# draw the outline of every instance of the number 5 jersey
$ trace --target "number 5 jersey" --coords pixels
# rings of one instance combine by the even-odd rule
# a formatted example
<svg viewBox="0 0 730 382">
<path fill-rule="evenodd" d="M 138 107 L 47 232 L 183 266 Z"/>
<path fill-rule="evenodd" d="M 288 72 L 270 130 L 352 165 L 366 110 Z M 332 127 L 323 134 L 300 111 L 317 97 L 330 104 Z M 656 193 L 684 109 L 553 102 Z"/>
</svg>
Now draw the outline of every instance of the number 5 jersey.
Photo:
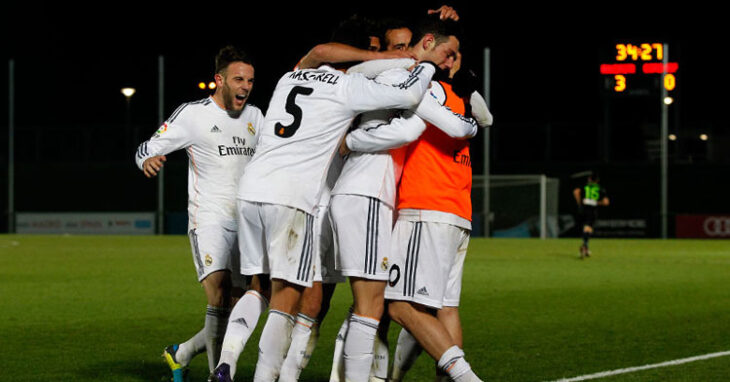
<svg viewBox="0 0 730 382">
<path fill-rule="evenodd" d="M 357 115 L 364 112 L 381 109 L 408 109 L 419 103 L 435 71 L 433 64 L 423 63 L 416 66 L 404 82 L 392 85 L 379 83 L 360 74 L 346 74 L 325 65 L 317 69 L 297 70 L 287 73 L 279 80 L 269 105 L 255 154 L 246 168 L 239 184 L 238 198 L 246 201 L 285 205 L 313 214 L 324 186 L 330 164 L 344 135 Z"/>
</svg>

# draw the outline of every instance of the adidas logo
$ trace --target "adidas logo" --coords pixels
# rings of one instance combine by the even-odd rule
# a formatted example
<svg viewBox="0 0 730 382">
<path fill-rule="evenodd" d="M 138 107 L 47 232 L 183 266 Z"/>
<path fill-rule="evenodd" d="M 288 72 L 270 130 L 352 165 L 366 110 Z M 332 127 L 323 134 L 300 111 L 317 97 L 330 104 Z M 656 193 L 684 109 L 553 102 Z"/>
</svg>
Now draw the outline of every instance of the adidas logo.
<svg viewBox="0 0 730 382">
<path fill-rule="evenodd" d="M 425 286 L 421 288 L 415 293 L 422 295 L 429 296 L 429 295 Z"/>
<path fill-rule="evenodd" d="M 221 131 L 215 124 L 210 131 L 210 132 L 215 133 L 220 133 Z"/>
<path fill-rule="evenodd" d="M 247 328 L 249 327 L 245 318 L 241 317 L 232 322 L 243 326 Z"/>
</svg>

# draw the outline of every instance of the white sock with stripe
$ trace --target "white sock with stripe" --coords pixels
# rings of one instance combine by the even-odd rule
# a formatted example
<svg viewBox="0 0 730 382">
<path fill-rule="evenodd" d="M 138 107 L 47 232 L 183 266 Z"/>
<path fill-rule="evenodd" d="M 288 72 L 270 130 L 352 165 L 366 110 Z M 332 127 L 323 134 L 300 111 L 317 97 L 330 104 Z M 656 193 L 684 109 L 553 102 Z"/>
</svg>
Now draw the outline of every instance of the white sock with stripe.
<svg viewBox="0 0 730 382">
<path fill-rule="evenodd" d="M 220 357 L 222 344 L 230 312 L 230 308 L 216 307 L 208 305 L 207 307 L 204 330 L 205 332 L 205 341 L 210 373 L 214 370 Z"/>
<path fill-rule="evenodd" d="M 268 302 L 262 295 L 255 291 L 249 289 L 239 300 L 232 310 L 229 318 L 227 330 L 223 342 L 221 356 L 218 365 L 225 363 L 230 366 L 231 378 L 235 375 L 237 362 L 250 336 L 255 329 L 262 313 L 267 309 Z"/>
<path fill-rule="evenodd" d="M 309 317 L 303 314 L 299 313 L 291 336 L 291 343 L 285 359 L 281 367 L 281 372 L 279 378 L 279 382 L 286 382 L 297 381 L 301 372 L 306 365 L 307 349 L 312 332 L 312 328 L 317 324 L 315 319 Z"/>
<path fill-rule="evenodd" d="M 450 348 L 442 355 L 437 364 L 440 369 L 446 372 L 453 381 L 458 382 L 477 382 L 481 381 L 474 373 L 468 363 L 464 358 L 464 352 L 457 346 L 455 345 Z"/>
<path fill-rule="evenodd" d="M 280 373 L 281 367 L 286 356 L 292 340 L 292 332 L 296 321 L 294 317 L 286 313 L 275 310 L 270 310 L 267 321 L 261 334 L 259 345 L 259 354 L 254 377 L 254 382 L 272 382 L 276 380 Z"/>
<path fill-rule="evenodd" d="M 329 382 L 344 382 L 344 371 L 343 350 L 344 342 L 349 326 L 349 321 L 352 314 L 352 306 L 348 314 L 348 315 L 343 322 L 338 332 L 335 342 L 331 372 Z"/>
<path fill-rule="evenodd" d="M 349 328 L 343 347 L 345 378 L 347 382 L 368 382 L 373 360 L 373 352 L 374 342 L 379 324 L 379 320 L 358 315 L 353 313 L 350 319 Z"/>
</svg>

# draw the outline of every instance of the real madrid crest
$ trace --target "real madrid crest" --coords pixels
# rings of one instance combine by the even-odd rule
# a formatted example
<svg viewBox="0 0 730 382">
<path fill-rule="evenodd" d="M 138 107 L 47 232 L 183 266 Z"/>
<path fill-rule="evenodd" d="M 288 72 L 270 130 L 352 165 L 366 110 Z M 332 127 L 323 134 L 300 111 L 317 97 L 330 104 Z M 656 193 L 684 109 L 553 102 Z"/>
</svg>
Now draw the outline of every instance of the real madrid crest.
<svg viewBox="0 0 730 382">
<path fill-rule="evenodd" d="M 248 122 L 248 128 L 247 126 L 248 131 L 251 135 L 255 135 L 256 131 L 251 122 Z"/>
<path fill-rule="evenodd" d="M 211 256 L 208 254 L 206 254 L 205 259 L 205 265 L 208 266 L 212 265 L 213 260 Z"/>
</svg>

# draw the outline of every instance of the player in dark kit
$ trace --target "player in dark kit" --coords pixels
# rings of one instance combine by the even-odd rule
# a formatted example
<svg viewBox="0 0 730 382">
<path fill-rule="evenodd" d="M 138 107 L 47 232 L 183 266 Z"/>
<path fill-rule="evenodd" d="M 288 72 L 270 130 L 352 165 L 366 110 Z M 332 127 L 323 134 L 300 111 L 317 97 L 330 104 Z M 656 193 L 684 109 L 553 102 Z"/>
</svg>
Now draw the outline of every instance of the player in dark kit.
<svg viewBox="0 0 730 382">
<path fill-rule="evenodd" d="M 573 192 L 579 211 L 579 221 L 583 224 L 582 235 L 583 242 L 580 248 L 581 259 L 590 256 L 590 251 L 588 245 L 589 240 L 593 232 L 593 226 L 597 217 L 598 207 L 605 207 L 609 205 L 609 199 L 607 195 L 606 189 L 599 184 L 599 176 L 594 172 L 589 176 L 586 184 L 581 188 L 575 188 Z"/>
</svg>

